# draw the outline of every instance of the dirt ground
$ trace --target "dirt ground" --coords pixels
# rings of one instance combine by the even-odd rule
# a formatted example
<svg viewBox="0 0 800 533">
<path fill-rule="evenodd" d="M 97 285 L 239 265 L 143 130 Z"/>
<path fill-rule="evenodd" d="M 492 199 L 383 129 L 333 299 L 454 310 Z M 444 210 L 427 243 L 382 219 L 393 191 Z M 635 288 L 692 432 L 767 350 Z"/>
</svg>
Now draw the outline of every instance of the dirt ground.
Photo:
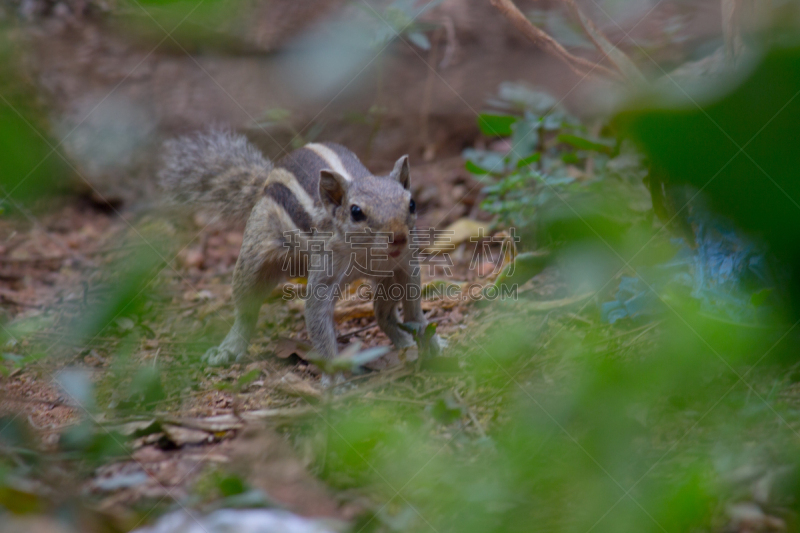
<svg viewBox="0 0 800 533">
<path fill-rule="evenodd" d="M 216 369 L 187 363 L 186 355 L 216 342 L 232 321 L 230 279 L 242 239 L 241 228 L 227 226 L 201 213 L 173 224 L 156 215 L 101 209 L 82 196 L 61 201 L 47 213 L 29 214 L 30 219 L 5 219 L 0 222 L 0 295 L 5 322 L 47 325 L 13 335 L 6 350 L 30 361 L 0 378 L 0 413 L 24 418 L 34 430 L 43 450 L 57 450 L 61 433 L 88 417 L 124 436 L 142 435 L 132 440 L 130 457 L 97 466 L 82 483 L 82 490 L 98 501 L 94 511 L 108 513 L 118 521 L 129 515 L 128 509 L 139 501 L 160 502 L 184 498 L 215 465 L 248 465 L 247 477 L 283 505 L 303 515 L 353 519 L 363 506 L 331 493 L 306 471 L 307 460 L 299 456 L 279 432 L 283 420 L 318 416 L 323 395 L 333 402 L 384 401 L 426 404 L 426 396 L 449 388 L 446 367 L 458 361 L 444 359 L 445 377 L 414 381 L 412 377 L 416 351 L 392 352 L 367 366 L 373 372 L 350 376 L 332 392 L 321 385 L 319 368 L 304 359 L 310 348 L 302 316 L 302 302 L 277 299 L 265 305 L 249 362 Z M 99 419 L 59 386 L 59 373 L 65 369 L 86 371 L 95 385 L 100 402 L 119 403 L 107 377 L 116 372 L 115 353 L 130 348 L 128 369 L 159 365 L 169 376 L 178 371 L 191 374 L 192 387 L 170 391 L 148 415 L 116 420 Z M 172 232 L 175 242 L 154 278 L 163 314 L 140 319 L 121 311 L 101 333 L 88 340 L 74 335 L 75 322 L 113 295 L 114 270 L 149 245 L 137 236 L 147 233 L 148 224 Z M 416 166 L 413 177 L 421 214 L 417 227 L 446 227 L 455 222 L 485 225 L 486 215 L 478 211 L 479 187 L 464 169 L 459 157 Z M 374 322 L 369 301 L 351 299 L 336 306 L 340 350 L 357 341 L 365 348 L 390 344 Z M 455 343 L 464 327 L 475 328 L 472 302 L 465 300 L 429 299 L 422 305 L 442 336 Z M 423 281 L 486 284 L 495 265 L 489 262 L 475 271 L 468 269 L 472 254 L 467 243 L 454 242 L 450 272 L 423 272 Z M 529 285 L 539 299 L 557 297 L 557 279 L 543 275 Z M 205 326 L 211 321 L 221 326 L 210 335 Z M 404 384 L 399 396 L 393 385 Z M 477 420 L 474 431 L 485 431 Z"/>
</svg>

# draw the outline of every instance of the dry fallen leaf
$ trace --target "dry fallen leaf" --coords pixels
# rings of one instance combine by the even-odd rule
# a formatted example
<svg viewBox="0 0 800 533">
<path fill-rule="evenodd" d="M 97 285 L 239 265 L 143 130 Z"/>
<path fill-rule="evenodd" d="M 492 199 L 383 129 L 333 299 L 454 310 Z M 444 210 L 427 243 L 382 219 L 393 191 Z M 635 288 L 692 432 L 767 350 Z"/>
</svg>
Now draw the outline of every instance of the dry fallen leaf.
<svg viewBox="0 0 800 533">
<path fill-rule="evenodd" d="M 163 429 L 165 434 L 169 440 L 179 447 L 189 444 L 199 444 L 209 442 L 213 440 L 213 436 L 206 431 L 169 424 L 163 424 Z"/>
<path fill-rule="evenodd" d="M 434 242 L 424 248 L 425 251 L 429 253 L 439 251 L 452 251 L 457 245 L 470 240 L 472 238 L 484 237 L 489 235 L 489 227 L 487 223 L 466 218 L 461 218 L 448 226 L 443 230 L 436 232 Z"/>
<path fill-rule="evenodd" d="M 276 386 L 280 391 L 290 395 L 317 399 L 321 397 L 321 392 L 312 385 L 308 381 L 304 380 L 295 374 L 290 372 L 285 375 L 277 381 Z"/>
<path fill-rule="evenodd" d="M 243 431 L 240 437 L 227 443 L 232 459 L 232 471 L 240 473 L 252 486 L 261 490 L 289 510 L 308 516 L 323 516 L 329 518 L 351 518 L 345 515 L 339 501 L 330 494 L 327 487 L 307 472 L 305 466 L 282 436 L 266 428 L 261 424 L 253 424 Z"/>
<path fill-rule="evenodd" d="M 297 340 L 284 337 L 280 337 L 274 349 L 274 353 L 278 358 L 285 359 L 294 354 L 296 356 L 304 359 L 307 353 L 312 350 L 312 346 L 307 343 Z"/>
<path fill-rule="evenodd" d="M 357 300 L 351 300 L 336 306 L 334 312 L 334 317 L 337 322 L 341 322 L 358 318 L 372 317 L 374 315 L 373 308 L 373 304 L 371 301 L 361 302 Z"/>
<path fill-rule="evenodd" d="M 243 421 L 238 417 L 232 414 L 226 414 L 200 418 L 167 418 L 164 423 L 205 431 L 210 433 L 214 433 L 241 429 L 244 425 Z"/>
</svg>

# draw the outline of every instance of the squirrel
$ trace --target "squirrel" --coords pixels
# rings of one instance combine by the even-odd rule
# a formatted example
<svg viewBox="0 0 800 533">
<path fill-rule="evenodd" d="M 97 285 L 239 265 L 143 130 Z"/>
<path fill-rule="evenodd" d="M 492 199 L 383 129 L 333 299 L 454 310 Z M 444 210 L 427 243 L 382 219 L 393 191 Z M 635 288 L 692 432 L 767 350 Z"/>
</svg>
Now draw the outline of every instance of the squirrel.
<svg viewBox="0 0 800 533">
<path fill-rule="evenodd" d="M 338 355 L 334 319 L 335 294 L 342 294 L 344 284 L 365 276 L 384 286 L 375 291 L 374 312 L 379 326 L 398 349 L 415 345 L 414 337 L 407 331 L 409 324 L 420 333 L 428 324 L 421 307 L 419 264 L 410 247 L 417 209 L 411 194 L 409 160 L 407 154 L 398 159 L 389 175 L 375 177 L 348 148 L 332 143 L 309 143 L 272 163 L 243 136 L 222 129 L 166 140 L 158 177 L 161 186 L 172 196 L 172 201 L 206 206 L 231 219 L 247 219 L 240 252 L 233 274 L 233 298 L 235 305 L 235 323 L 220 345 L 208 350 L 202 359 L 212 365 L 224 365 L 245 358 L 262 304 L 277 283 L 289 277 L 307 277 L 305 323 L 316 353 L 328 360 Z M 434 352 L 445 343 L 436 335 L 429 344 Z M 402 304 L 404 323 L 398 320 L 398 304 Z"/>
</svg>

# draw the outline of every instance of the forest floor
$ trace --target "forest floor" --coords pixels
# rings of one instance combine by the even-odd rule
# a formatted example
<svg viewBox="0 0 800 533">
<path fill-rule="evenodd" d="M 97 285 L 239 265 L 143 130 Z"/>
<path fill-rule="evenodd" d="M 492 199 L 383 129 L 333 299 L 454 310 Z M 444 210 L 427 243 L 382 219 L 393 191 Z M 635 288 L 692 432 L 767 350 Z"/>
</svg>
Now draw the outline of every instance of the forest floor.
<svg viewBox="0 0 800 533">
<path fill-rule="evenodd" d="M 300 302 L 281 299 L 280 288 L 264 307 L 249 361 L 223 368 L 207 368 L 198 357 L 218 341 L 233 321 L 230 281 L 241 241 L 241 228 L 232 228 L 202 213 L 176 223 L 151 214 L 104 209 L 75 197 L 44 213 L 0 220 L 0 295 L 5 333 L 0 381 L 0 415 L 28 422 L 38 450 L 55 453 L 65 450 L 65 436 L 89 420 L 125 451 L 64 468 L 51 480 L 53 506 L 74 493 L 57 493 L 77 480 L 88 507 L 126 530 L 151 518 L 150 511 L 200 493 L 213 500 L 215 472 L 245 464 L 246 480 L 280 505 L 303 515 L 352 520 L 370 505 L 353 496 L 330 491 L 307 470 L 313 458 L 295 445 L 291 428 L 345 404 L 391 402 L 426 409 L 455 410 L 460 429 L 480 439 L 499 414 L 493 400 L 478 401 L 489 389 L 463 380 L 458 359 L 446 353 L 421 371 L 415 350 L 392 351 L 330 389 L 320 384 L 321 371 L 305 358 L 310 350 Z M 423 273 L 423 287 L 446 283 L 479 287 L 490 283 L 501 250 L 494 244 L 494 257 L 470 269 L 475 243 L 463 242 L 487 223 L 466 188 L 477 189 L 457 157 L 422 166 L 416 172 L 421 211 L 418 227 L 454 227 L 449 269 Z M 464 290 L 464 298 L 425 298 L 423 309 L 452 347 L 463 343 L 462 333 L 467 327 L 478 340 L 498 317 L 489 320 Z M 353 297 L 336 305 L 340 350 L 357 341 L 365 348 L 390 344 L 374 322 L 370 302 Z M 522 299 L 546 303 L 534 317 L 529 308 L 522 319 L 541 328 L 557 327 L 548 312 L 568 311 L 586 299 L 569 298 L 555 271 L 547 270 L 521 288 Z M 131 281 L 130 267 L 152 252 L 158 256 L 156 268 Z M 169 233 L 171 246 L 158 239 Z"/>
<path fill-rule="evenodd" d="M 786 531 L 797 522 L 785 480 L 797 460 L 784 457 L 800 439 L 800 391 L 795 360 L 792 367 L 745 362 L 718 361 L 686 322 L 667 312 L 608 323 L 599 309 L 613 298 L 622 277 L 639 275 L 626 264 L 595 293 L 566 282 L 567 270 L 551 265 L 517 288 L 517 298 L 494 305 L 479 298 L 508 257 L 492 215 L 481 210 L 482 186 L 466 169 L 460 150 L 471 145 L 499 158 L 511 148 L 510 139 L 475 142 L 475 116 L 439 125 L 446 134 L 428 163 L 413 165 L 412 180 L 420 217 L 416 227 L 452 230 L 444 269 L 423 269 L 423 311 L 449 345 L 438 358 L 421 360 L 416 350 L 393 351 L 330 384 L 312 360 L 301 300 L 283 296 L 302 287 L 303 280 L 288 280 L 265 302 L 246 362 L 208 368 L 200 356 L 224 337 L 233 322 L 231 279 L 243 232 L 206 212 L 190 214 L 103 205 L 81 195 L 62 198 L 43 209 L 0 215 L 0 508 L 20 510 L 20 523 L 0 523 L 0 531 L 119 532 L 144 527 L 169 510 L 268 507 L 347 522 L 355 532 L 429 530 L 444 522 L 447 530 L 490 529 L 527 530 L 532 516 L 541 530 L 592 530 L 608 516 L 619 524 L 664 523 L 669 531 L 700 523 L 703 531 Z M 608 147 L 598 143 L 589 151 L 559 146 L 554 155 L 579 185 L 597 177 L 635 192 L 637 225 L 624 217 L 626 197 L 604 188 L 602 198 L 613 198 L 621 226 L 646 228 L 647 245 L 671 239 L 656 218 L 641 178 L 625 182 L 606 170 L 595 174 L 595 148 L 603 155 Z M 340 349 L 391 347 L 373 319 L 371 302 L 353 293 L 334 311 Z M 519 73 L 522 66 L 512 59 L 473 62 L 481 74 L 454 76 L 484 98 L 476 79 L 495 79 L 483 71 L 507 64 Z M 63 68 L 55 47 L 43 47 L 79 96 L 97 79 Z M 198 112 L 213 105 L 164 106 L 204 123 Z M 587 255 L 569 258 L 587 271 L 607 269 Z M 413 55 L 422 90 L 434 79 Z M 477 235 L 490 236 L 491 258 L 475 255 L 487 240 L 471 242 Z M 415 93 L 401 82 L 392 86 L 416 107 Z M 404 148 L 412 134 L 384 126 Z M 174 88 L 175 70 L 150 68 Z M 107 63 L 87 55 L 90 65 L 126 65 L 111 53 Z M 572 84 L 538 68 L 537 78 Z M 127 189 L 139 176 L 114 175 Z M 401 149 L 389 142 L 374 160 Z M 456 288 L 454 298 L 435 295 L 442 287 Z M 103 66 L 98 81 L 117 84 Z M 407 122 L 417 135 L 417 112 Z"/>
<path fill-rule="evenodd" d="M 617 284 L 609 281 L 606 292 L 571 291 L 562 270 L 551 265 L 518 287 L 517 298 L 491 305 L 466 288 L 491 286 L 503 260 L 501 239 L 491 240 L 492 256 L 475 261 L 475 234 L 492 235 L 491 217 L 480 210 L 480 186 L 464 169 L 463 159 L 454 156 L 414 168 L 415 194 L 421 210 L 417 228 L 450 228 L 449 269 L 423 270 L 423 310 L 449 344 L 440 357 L 420 360 L 415 349 L 390 352 L 329 385 L 310 358 L 301 300 L 283 298 L 284 288 L 299 289 L 300 280 L 289 280 L 265 303 L 247 361 L 224 367 L 207 367 L 200 356 L 221 340 L 233 321 L 230 282 L 243 233 L 205 213 L 182 215 L 100 207 L 83 198 L 66 198 L 48 210 L 0 219 L 0 437 L 14 436 L 15 447 L 6 451 L 19 467 L 13 476 L 0 478 L 0 504 L 30 512 L 16 531 L 55 531 L 49 517 L 68 504 L 81 518 L 81 531 L 131 531 L 176 508 L 206 511 L 231 507 L 278 507 L 309 517 L 324 517 L 352 524 L 380 524 L 379 531 L 410 529 L 394 522 L 405 518 L 401 491 L 365 458 L 376 445 L 375 435 L 363 431 L 356 448 L 341 433 L 341 420 L 377 419 L 380 439 L 409 437 L 391 425 L 420 422 L 409 434 L 426 436 L 415 457 L 422 468 L 403 483 L 409 484 L 438 457 L 447 456 L 445 486 L 458 488 L 474 467 L 504 476 L 505 459 L 517 469 L 518 459 L 486 451 L 500 445 L 528 454 L 531 445 L 518 419 L 540 426 L 546 451 L 518 463 L 532 474 L 592 457 L 573 435 L 586 430 L 585 439 L 614 439 L 610 457 L 639 453 L 642 478 L 668 479 L 703 449 L 718 450 L 708 413 L 721 425 L 744 416 L 752 435 L 780 434 L 763 446 L 778 449 L 798 434 L 797 388 L 785 372 L 765 367 L 749 374 L 747 389 L 723 366 L 684 376 L 678 365 L 675 377 L 657 366 L 657 376 L 608 372 L 660 358 L 670 336 L 666 316 L 609 323 L 601 317 L 599 304 L 611 298 Z M 713 530 L 786 530 L 783 499 L 773 504 L 773 488 L 786 468 L 753 456 L 719 463 L 730 506 L 708 506 Z M 372 317 L 371 303 L 356 294 L 337 304 L 335 313 L 340 351 L 358 342 L 363 349 L 390 345 Z M 592 463 L 545 491 L 556 505 L 570 501 L 586 475 L 607 476 Z M 657 385 L 672 379 L 704 383 L 708 392 L 684 404 L 658 392 Z M 457 286 L 456 297 L 436 297 L 434 287 Z M 763 416 L 764 403 L 784 426 L 776 433 L 772 415 Z M 604 426 L 624 423 L 636 428 L 613 433 Z M 577 415 L 551 413 L 573 402 Z M 375 471 L 378 480 L 365 479 L 359 468 Z M 598 413 L 602 431 L 584 413 Z M 669 362 L 680 363 L 680 353 L 666 352 Z M 689 355 L 691 365 L 715 363 Z M 435 487 L 436 481 L 416 480 L 423 487 Z M 383 448 L 389 458 L 398 450 Z"/>
</svg>

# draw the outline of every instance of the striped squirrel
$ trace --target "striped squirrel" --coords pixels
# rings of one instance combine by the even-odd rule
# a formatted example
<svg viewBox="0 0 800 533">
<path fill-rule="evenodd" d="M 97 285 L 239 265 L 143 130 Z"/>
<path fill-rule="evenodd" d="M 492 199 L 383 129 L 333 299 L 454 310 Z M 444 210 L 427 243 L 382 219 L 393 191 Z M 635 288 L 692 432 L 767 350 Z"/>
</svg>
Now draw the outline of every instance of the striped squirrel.
<svg viewBox="0 0 800 533">
<path fill-rule="evenodd" d="M 308 277 L 305 316 L 307 330 L 317 353 L 324 358 L 334 358 L 338 354 L 333 314 L 336 294 L 345 284 L 363 276 L 371 279 L 378 285 L 373 309 L 379 326 L 398 349 L 414 345 L 413 337 L 400 326 L 397 307 L 402 302 L 404 321 L 422 329 L 428 324 L 421 308 L 419 268 L 409 246 L 417 209 L 411 196 L 408 155 L 400 158 L 387 176 L 374 176 L 351 151 L 335 143 L 312 143 L 291 152 L 273 164 L 243 136 L 214 130 L 166 141 L 158 180 L 175 202 L 205 205 L 230 218 L 247 218 L 241 250 L 233 273 L 233 297 L 235 304 L 235 323 L 221 344 L 205 353 L 203 359 L 213 365 L 223 365 L 244 358 L 256 325 L 262 303 L 278 282 L 291 276 Z M 430 345 L 436 351 L 442 342 L 437 336 Z M 400 291 L 386 290 L 398 284 Z M 394 293 L 396 300 L 384 296 Z"/>
</svg>

